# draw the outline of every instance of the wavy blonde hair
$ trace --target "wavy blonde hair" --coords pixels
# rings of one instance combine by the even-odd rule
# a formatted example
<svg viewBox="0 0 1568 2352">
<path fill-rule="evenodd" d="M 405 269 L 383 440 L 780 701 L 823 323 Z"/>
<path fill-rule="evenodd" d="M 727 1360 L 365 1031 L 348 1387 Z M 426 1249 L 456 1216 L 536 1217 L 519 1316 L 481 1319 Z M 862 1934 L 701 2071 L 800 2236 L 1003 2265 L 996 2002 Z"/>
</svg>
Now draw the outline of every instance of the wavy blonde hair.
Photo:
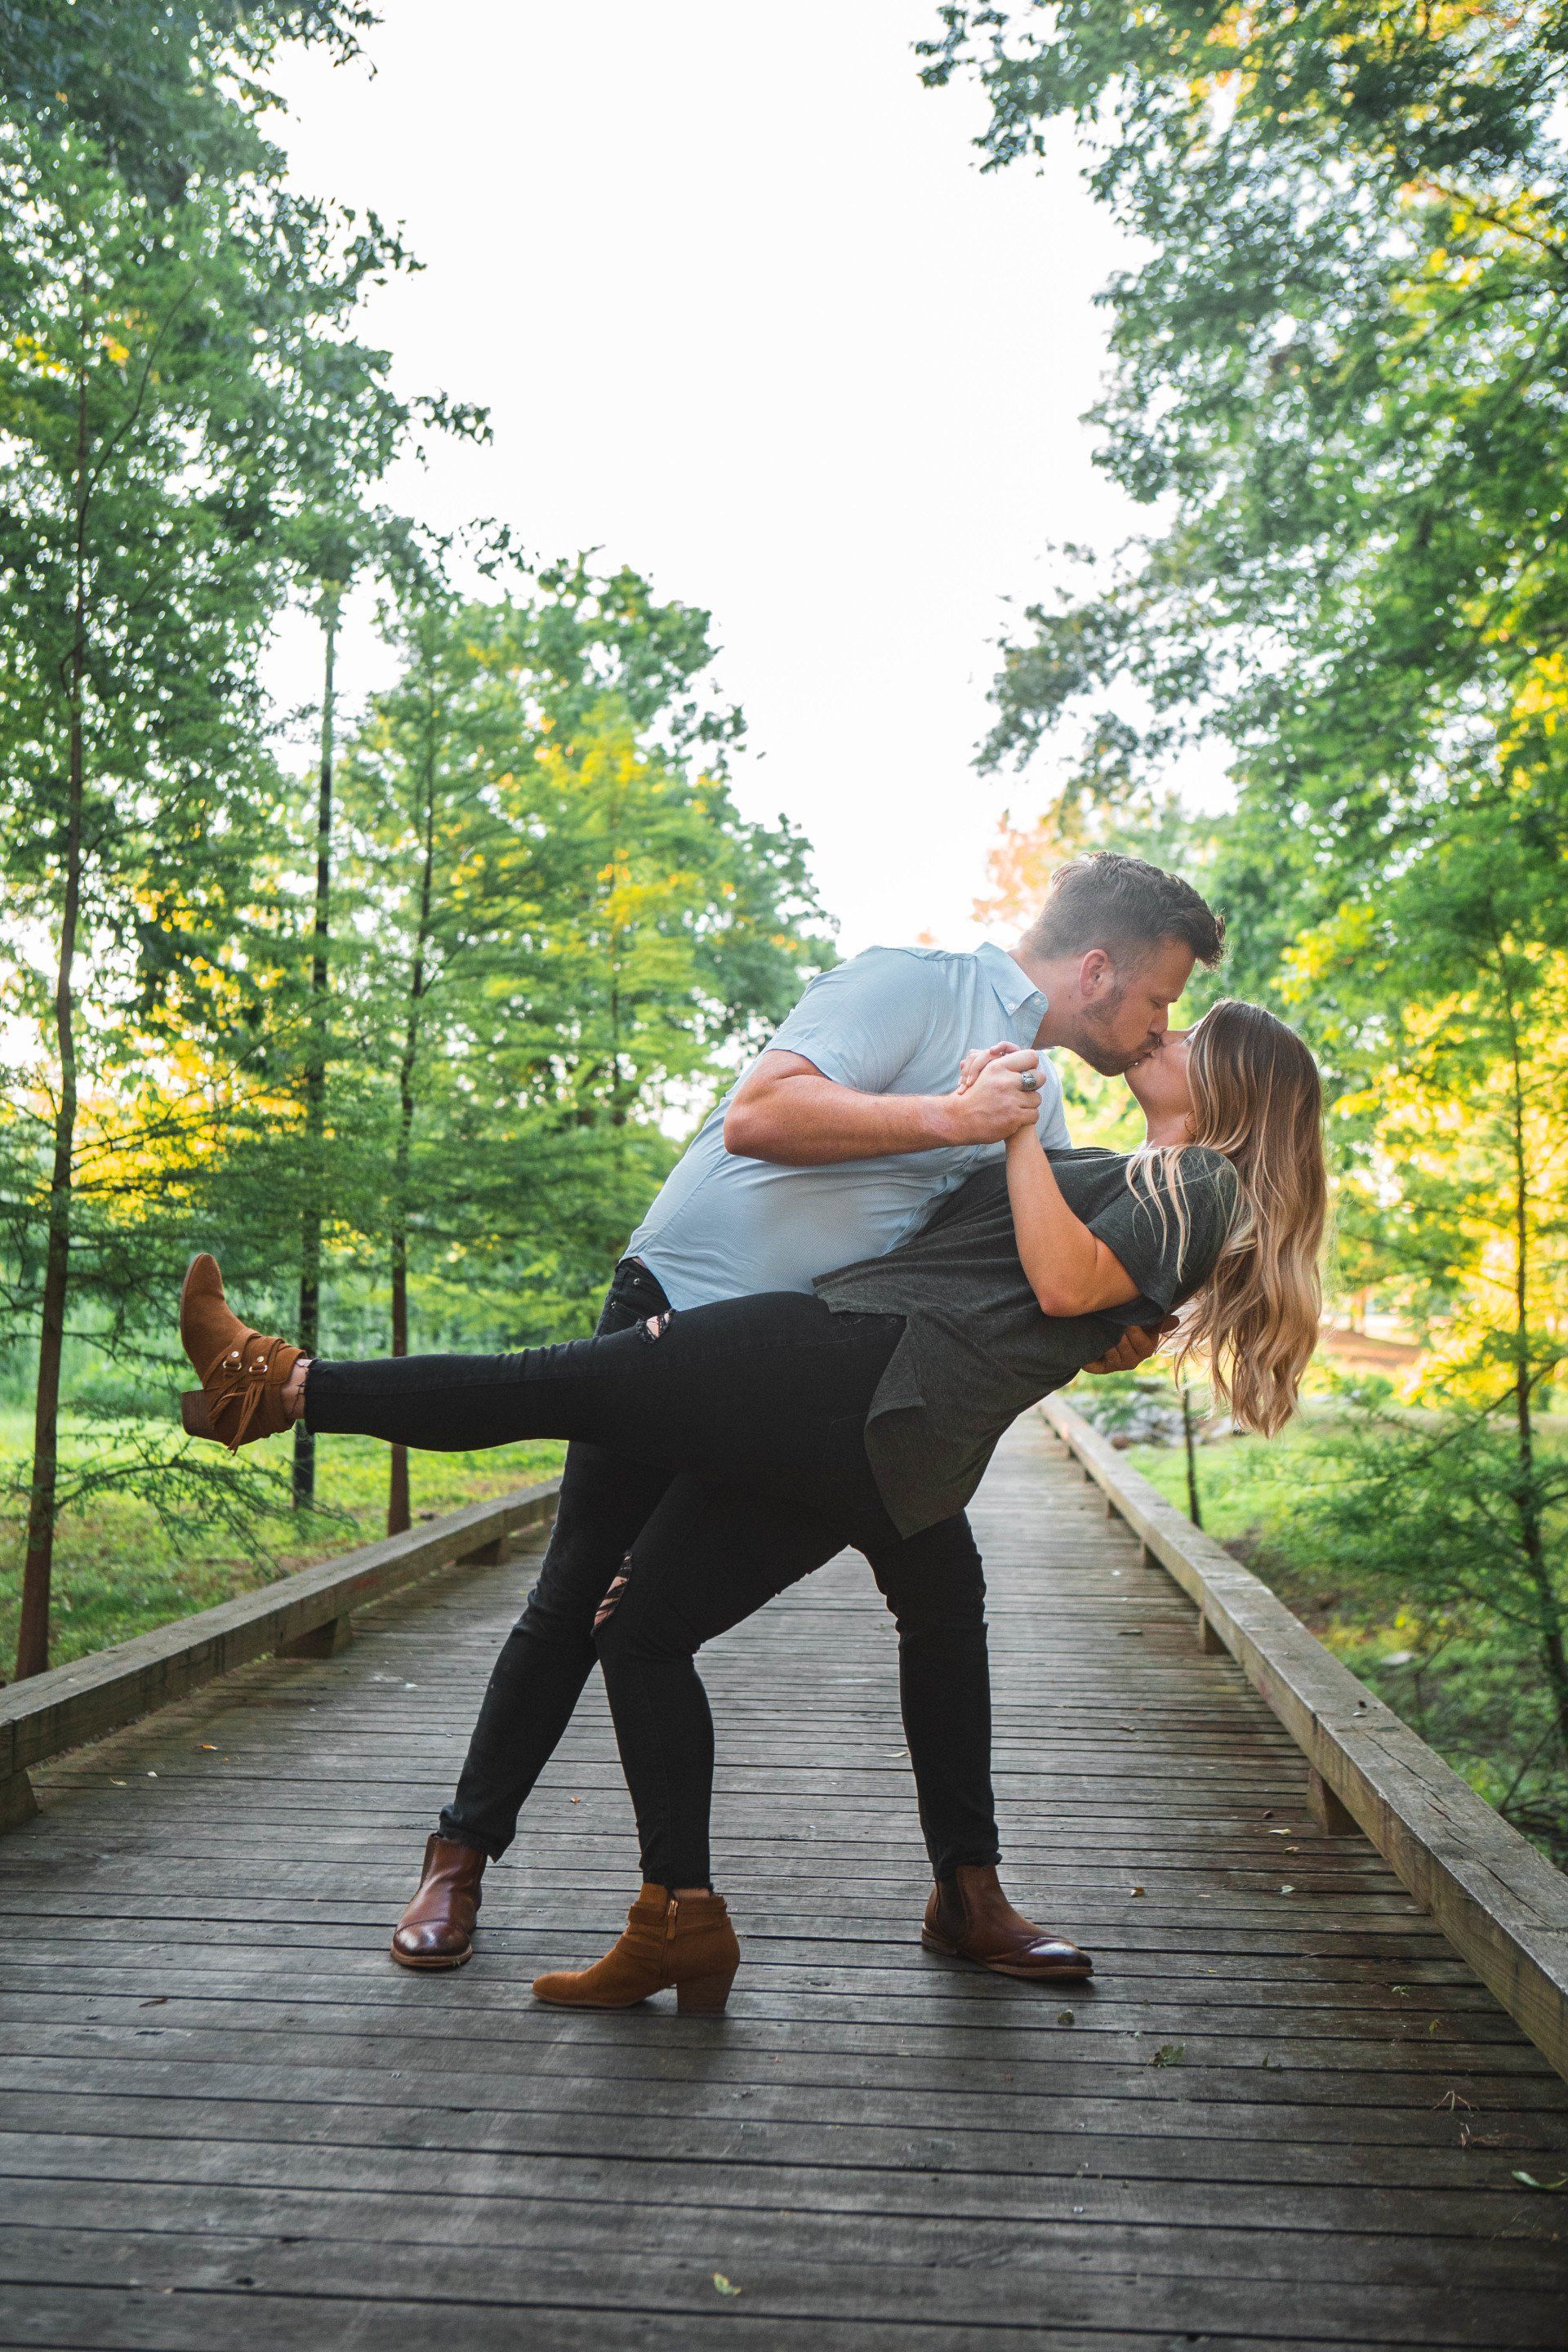
<svg viewBox="0 0 1568 2352">
<path fill-rule="evenodd" d="M 1320 1261 L 1329 1205 L 1321 1078 L 1310 1053 L 1299 1035 L 1260 1006 L 1225 999 L 1209 1009 L 1191 1034 L 1188 1063 L 1195 1143 L 1226 1159 L 1237 1175 L 1239 1198 L 1215 1271 L 1183 1312 L 1175 1352 L 1177 1368 L 1195 1352 L 1205 1358 L 1215 1388 L 1240 1426 L 1265 1434 L 1275 1434 L 1295 1410 L 1300 1384 L 1317 1341 L 1321 1307 Z M 1128 1172 L 1135 1190 L 1152 1192 L 1151 1161 L 1160 1160 L 1177 1220 L 1179 1254 L 1184 1251 L 1187 1222 L 1180 1147 L 1136 1154 Z"/>
</svg>

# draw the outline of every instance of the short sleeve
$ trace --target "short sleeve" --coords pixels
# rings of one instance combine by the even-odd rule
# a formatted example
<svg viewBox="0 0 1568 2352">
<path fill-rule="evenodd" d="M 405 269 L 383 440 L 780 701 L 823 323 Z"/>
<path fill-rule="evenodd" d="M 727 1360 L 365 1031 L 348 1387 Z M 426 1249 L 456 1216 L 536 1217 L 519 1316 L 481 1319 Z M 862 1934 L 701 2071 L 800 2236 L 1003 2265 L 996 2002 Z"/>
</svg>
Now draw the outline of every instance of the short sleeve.
<svg viewBox="0 0 1568 2352">
<path fill-rule="evenodd" d="M 1229 1228 L 1236 1203 L 1236 1178 L 1229 1163 L 1214 1152 L 1187 1150 L 1182 1159 L 1184 1220 L 1180 1218 L 1160 1161 L 1151 1161 L 1139 1171 L 1137 1184 L 1128 1183 L 1089 1222 L 1090 1230 L 1118 1259 L 1142 1296 L 1166 1311 L 1200 1286 L 1213 1270 Z"/>
<path fill-rule="evenodd" d="M 834 1081 L 865 1093 L 885 1093 L 931 1037 L 933 1025 L 951 1012 L 936 962 L 899 950 L 873 948 L 816 977 L 769 1043 L 771 1048 L 800 1054 Z"/>
<path fill-rule="evenodd" d="M 1042 1058 L 1042 1068 L 1046 1075 L 1042 1089 L 1042 1099 L 1038 1123 L 1038 1133 L 1041 1148 L 1047 1152 L 1072 1150 L 1072 1140 L 1066 1116 L 1064 1097 L 1060 1077 L 1047 1055 Z"/>
</svg>

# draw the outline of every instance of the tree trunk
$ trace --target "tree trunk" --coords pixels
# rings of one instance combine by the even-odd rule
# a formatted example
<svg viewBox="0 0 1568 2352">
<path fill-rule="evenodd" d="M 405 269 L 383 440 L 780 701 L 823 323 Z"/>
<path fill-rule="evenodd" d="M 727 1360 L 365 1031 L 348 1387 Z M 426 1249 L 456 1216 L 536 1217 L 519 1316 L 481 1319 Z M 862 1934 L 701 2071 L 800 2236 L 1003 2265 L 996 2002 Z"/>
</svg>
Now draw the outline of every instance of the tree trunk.
<svg viewBox="0 0 1568 2352">
<path fill-rule="evenodd" d="M 433 909 L 434 840 L 436 804 L 434 713 L 426 730 L 421 822 L 423 851 L 415 946 L 410 971 L 407 1020 L 399 1072 L 399 1122 L 395 1158 L 391 1265 L 392 1353 L 395 1358 L 408 1354 L 407 1238 L 408 1187 L 422 1017 Z M 407 1448 L 400 1444 L 392 1446 L 389 1471 L 387 1532 L 395 1535 L 412 1525 Z"/>
<path fill-rule="evenodd" d="M 1513 1230 L 1515 1258 L 1514 1308 L 1515 1312 L 1513 1397 L 1519 1465 L 1515 1496 L 1521 1550 L 1536 1597 L 1542 1663 L 1552 1699 L 1559 1747 L 1568 1763 L 1568 1653 L 1563 1612 L 1547 1549 L 1535 1465 L 1530 1329 L 1529 1247 L 1530 1244 L 1529 1195 L 1523 1060 L 1515 1026 L 1511 1024 L 1511 1139 L 1514 1167 Z"/>
<path fill-rule="evenodd" d="M 82 706 L 86 645 L 86 529 L 89 494 L 87 463 L 87 380 L 85 368 L 79 373 L 76 463 L 76 525 L 72 641 L 68 669 L 68 761 L 65 856 L 55 1008 L 60 1081 L 56 1117 L 36 1393 L 34 1443 L 16 1666 L 18 1681 L 47 1669 L 53 1545 L 58 1483 L 58 1403 L 69 1273 L 78 1079 L 74 1029 L 73 971 L 80 904 L 84 757 Z"/>
<path fill-rule="evenodd" d="M 408 1328 L 405 1234 L 401 1228 L 392 1235 L 392 1290 L 391 1311 L 393 1357 L 404 1357 L 408 1353 Z M 411 1503 L 407 1446 L 395 1442 L 390 1450 L 388 1497 L 386 1528 L 389 1536 L 408 1530 L 411 1525 Z"/>
<path fill-rule="evenodd" d="M 1202 1524 L 1196 1464 L 1196 1438 L 1189 1388 L 1184 1381 L 1180 1389 L 1182 1409 L 1186 1478 L 1190 1517 L 1194 1525 L 1201 1529 Z"/>
<path fill-rule="evenodd" d="M 335 650 L 341 600 L 337 588 L 329 586 L 323 597 L 325 648 L 319 788 L 310 1035 L 305 1076 L 305 1182 L 301 1209 L 300 1272 L 297 1328 L 299 1343 L 309 1356 L 319 1353 L 321 1253 L 324 1123 L 327 1049 L 325 1025 L 327 1005 L 334 744 Z M 295 1509 L 310 1508 L 315 1498 L 315 1440 L 302 1419 L 296 1423 L 292 1476 L 292 1499 Z"/>
</svg>

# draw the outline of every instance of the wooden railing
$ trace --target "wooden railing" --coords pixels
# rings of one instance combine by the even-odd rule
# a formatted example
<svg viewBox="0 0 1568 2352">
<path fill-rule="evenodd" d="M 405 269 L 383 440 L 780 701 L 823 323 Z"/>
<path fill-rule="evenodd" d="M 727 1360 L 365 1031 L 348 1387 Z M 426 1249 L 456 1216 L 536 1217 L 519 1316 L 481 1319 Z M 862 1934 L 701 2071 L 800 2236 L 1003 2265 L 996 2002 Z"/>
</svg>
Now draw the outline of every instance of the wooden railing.
<svg viewBox="0 0 1568 2352">
<path fill-rule="evenodd" d="M 1568 1879 L 1480 1798 L 1363 1683 L 1333 1657 L 1264 1584 L 1162 1497 L 1072 1407 L 1052 1397 L 1040 1412 L 1119 1514 L 1197 1606 L 1200 1643 L 1227 1649 L 1302 1750 L 1309 1767 L 1309 1798 L 1320 1823 L 1331 1833 L 1363 1832 L 1451 1942 L 1559 2071 L 1568 2076 Z"/>
<path fill-rule="evenodd" d="M 330 1656 L 349 1638 L 352 1612 L 429 1572 L 459 1562 L 494 1560 L 519 1537 L 544 1530 L 553 1518 L 560 1482 L 555 1478 L 447 1516 L 350 1552 L 151 1633 L 0 1690 L 0 1830 L 14 1826 L 37 1811 L 27 1768 L 165 1706 L 233 1668 L 268 1653 L 304 1657 Z"/>
</svg>

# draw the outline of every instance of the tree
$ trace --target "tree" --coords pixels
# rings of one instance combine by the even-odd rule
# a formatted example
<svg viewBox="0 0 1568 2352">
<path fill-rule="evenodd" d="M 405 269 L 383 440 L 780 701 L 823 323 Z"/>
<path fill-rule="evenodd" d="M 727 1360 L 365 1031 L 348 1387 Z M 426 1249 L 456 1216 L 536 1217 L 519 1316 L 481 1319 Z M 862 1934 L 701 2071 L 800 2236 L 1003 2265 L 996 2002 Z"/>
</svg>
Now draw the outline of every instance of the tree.
<svg viewBox="0 0 1568 2352">
<path fill-rule="evenodd" d="M 391 608 L 384 625 L 405 665 L 396 686 L 376 698 L 354 743 L 345 779 L 347 813 L 374 928 L 374 955 L 365 976 L 371 1024 L 366 1043 L 393 1086 L 390 1179 L 378 1215 L 388 1252 L 392 1353 L 406 1355 L 410 1338 L 410 1237 L 415 1223 L 438 1229 L 457 1171 L 437 1149 L 416 1153 L 416 1120 L 430 1114 L 468 1057 L 498 950 L 504 959 L 507 905 L 496 885 L 504 828 L 490 786 L 491 704 L 457 601 L 426 584 Z M 391 1448 L 387 1528 L 394 1534 L 410 1526 L 407 1449 Z"/>
<path fill-rule="evenodd" d="M 274 101 L 258 77 L 285 41 L 323 43 L 342 60 L 358 54 L 358 36 L 375 21 L 374 10 L 356 0 L 0 0 L 0 112 L 48 136 L 72 132 L 89 140 L 107 168 L 137 194 L 167 205 L 179 203 L 194 176 L 229 181 L 263 170 L 267 154 L 258 121 Z"/>
<path fill-rule="evenodd" d="M 1348 873 L 1366 883 L 1446 824 L 1458 799 L 1504 794 L 1528 809 L 1546 895 L 1564 843 L 1560 661 L 1568 600 L 1560 525 L 1568 483 L 1568 228 L 1560 100 L 1568 49 L 1560 16 L 1350 1 L 1273 12 L 1082 0 L 1050 13 L 951 6 L 927 59 L 930 80 L 973 68 L 994 102 L 983 144 L 994 167 L 1038 151 L 1053 120 L 1076 121 L 1091 151 L 1090 184 L 1149 252 L 1108 290 L 1114 371 L 1096 416 L 1105 435 L 1101 461 L 1138 499 L 1164 501 L 1170 526 L 1127 553 L 1102 590 L 1037 607 L 1004 660 L 989 761 L 1026 759 L 1070 710 L 1147 776 L 1195 730 L 1213 729 L 1235 748 L 1241 806 L 1223 875 L 1247 984 L 1265 984 L 1300 918 L 1330 913 Z"/>
<path fill-rule="evenodd" d="M 405 1352 L 416 1318 L 428 1329 L 533 1335 L 573 1328 L 674 1154 L 660 1120 L 707 1092 L 719 1070 L 792 1003 L 805 974 L 825 957 L 798 836 L 741 821 L 725 786 L 690 748 L 732 742 L 740 723 L 701 683 L 711 656 L 705 615 L 658 603 L 636 573 L 600 578 L 583 564 L 550 567 L 506 597 L 463 605 L 442 594 L 417 594 L 388 618 L 404 667 L 396 687 L 375 698 L 342 770 L 345 836 L 372 949 L 339 1004 L 360 1064 L 382 1074 L 375 1150 L 388 1176 L 372 1227 L 387 1254 L 393 1349 Z M 395 1525 L 408 1509 L 405 1465 L 394 1458 L 389 1512 Z"/>
<path fill-rule="evenodd" d="M 72 1203 L 81 1083 L 78 964 L 88 950 L 100 977 L 95 1056 L 110 1050 L 102 1004 L 121 1009 L 136 996 L 148 914 L 162 906 L 186 919 L 161 932 L 160 959 L 178 962 L 181 939 L 223 895 L 244 861 L 258 756 L 254 667 L 275 599 L 278 559 L 255 529 L 268 467 L 241 388 L 270 299 L 252 257 L 234 246 L 211 200 L 198 201 L 177 225 L 150 212 L 68 134 L 40 150 L 13 137 L 0 146 L 0 230 L 12 341 L 0 355 L 0 392 L 7 429 L 0 555 L 11 599 L 0 681 L 5 867 L 15 911 L 53 932 L 50 1013 L 55 1062 L 33 1476 L 20 1673 L 45 1664 L 57 1459 L 58 1391 L 72 1247 Z"/>
<path fill-rule="evenodd" d="M 386 360 L 341 333 L 366 280 L 402 260 L 395 242 L 254 180 L 227 184 L 192 173 L 176 202 L 125 181 L 78 131 L 23 122 L 0 130 L 0 298 L 14 332 L 0 356 L 5 502 L 0 554 L 9 593 L 0 683 L 5 871 L 16 911 L 51 934 L 49 1130 L 34 1459 L 19 1673 L 45 1664 L 58 1468 L 59 1385 L 70 1293 L 82 1054 L 79 965 L 90 959 L 100 1078 L 134 1006 L 190 1020 L 215 969 L 211 938 L 220 908 L 242 899 L 271 782 L 256 664 L 289 575 L 289 516 L 301 514 L 322 477 L 321 448 L 363 453 Z"/>
</svg>

